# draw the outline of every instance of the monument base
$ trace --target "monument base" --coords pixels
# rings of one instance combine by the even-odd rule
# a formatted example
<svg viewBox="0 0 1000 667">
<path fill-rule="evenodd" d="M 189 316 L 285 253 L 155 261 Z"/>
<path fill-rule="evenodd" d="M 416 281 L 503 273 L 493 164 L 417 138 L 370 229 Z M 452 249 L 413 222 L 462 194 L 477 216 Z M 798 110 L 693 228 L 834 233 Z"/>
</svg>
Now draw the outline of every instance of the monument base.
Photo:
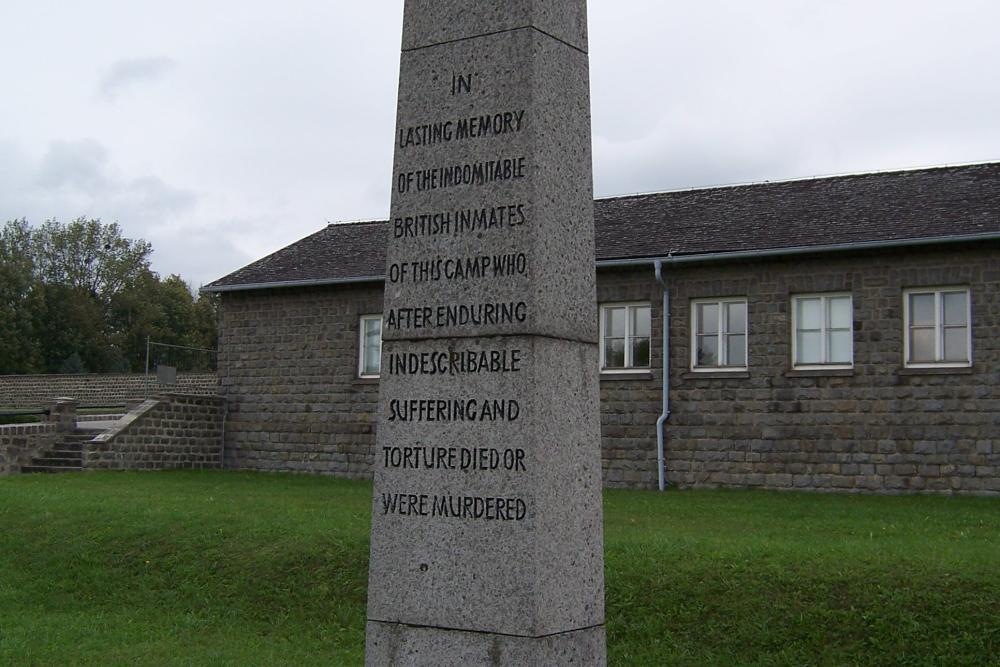
<svg viewBox="0 0 1000 667">
<path fill-rule="evenodd" d="M 475 667 L 571 665 L 585 667 L 606 665 L 606 639 L 604 625 L 542 637 L 528 637 L 415 626 L 375 621 L 367 623 L 366 667 L 387 667 L 450 666 Z"/>
</svg>

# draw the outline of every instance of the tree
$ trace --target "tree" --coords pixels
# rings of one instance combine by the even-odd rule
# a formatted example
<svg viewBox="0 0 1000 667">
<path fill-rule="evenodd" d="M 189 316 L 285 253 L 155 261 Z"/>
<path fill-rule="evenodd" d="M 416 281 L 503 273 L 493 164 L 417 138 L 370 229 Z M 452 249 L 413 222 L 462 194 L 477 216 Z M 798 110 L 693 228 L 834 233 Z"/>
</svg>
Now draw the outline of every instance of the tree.
<svg viewBox="0 0 1000 667">
<path fill-rule="evenodd" d="M 102 372 L 140 371 L 144 368 L 147 336 L 159 342 L 196 347 L 215 347 L 215 301 L 208 297 L 196 298 L 181 277 L 173 274 L 162 280 L 150 268 L 149 258 L 152 248 L 146 241 L 124 238 L 118 224 L 106 224 L 97 219 L 78 218 L 67 225 L 50 219 L 34 230 L 23 220 L 8 222 L 0 233 L 0 373 L 58 372 L 62 370 Z M 210 368 L 205 354 L 196 353 L 186 363 L 189 370 Z"/>
<path fill-rule="evenodd" d="M 35 288 L 35 276 L 31 245 L 31 232 L 26 220 L 8 221 L 0 231 L 0 374 L 37 372 L 39 363 L 39 350 L 38 341 L 33 334 L 33 312 L 37 307 L 38 294 Z"/>
<path fill-rule="evenodd" d="M 111 300 L 118 294 L 134 285 L 141 278 L 150 274 L 149 257 L 153 249 L 147 241 L 124 238 L 117 223 L 106 224 L 97 219 L 78 218 L 66 225 L 49 219 L 32 233 L 37 275 L 43 283 L 58 284 L 86 291 L 106 309 L 110 307 Z"/>
</svg>

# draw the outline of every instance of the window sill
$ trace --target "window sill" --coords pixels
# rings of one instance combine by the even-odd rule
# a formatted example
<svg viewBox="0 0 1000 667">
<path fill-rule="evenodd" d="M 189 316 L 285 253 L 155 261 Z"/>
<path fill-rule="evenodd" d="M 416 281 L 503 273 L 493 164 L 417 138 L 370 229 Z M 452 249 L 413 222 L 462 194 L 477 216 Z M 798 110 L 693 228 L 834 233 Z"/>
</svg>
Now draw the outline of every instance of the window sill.
<svg viewBox="0 0 1000 667">
<path fill-rule="evenodd" d="M 897 371 L 898 375 L 903 376 L 928 375 L 966 375 L 973 374 L 973 367 L 969 366 L 960 366 L 950 367 L 946 366 L 944 367 L 905 367 L 901 368 Z"/>
<path fill-rule="evenodd" d="M 826 376 L 843 377 L 854 376 L 854 368 L 831 368 L 827 369 L 817 368 L 810 369 L 792 369 L 785 372 L 783 376 L 787 378 L 808 377 L 821 377 Z"/>
<path fill-rule="evenodd" d="M 599 374 L 600 381 L 633 380 L 648 380 L 652 379 L 652 372 L 649 370 L 635 370 L 633 371 L 623 371 L 615 372 L 601 371 Z"/>
<path fill-rule="evenodd" d="M 356 377 L 354 381 L 355 384 L 370 385 L 377 385 L 380 381 L 380 377 Z"/>
<path fill-rule="evenodd" d="M 739 370 L 737 371 L 690 371 L 682 374 L 681 377 L 684 380 L 717 379 L 747 379 L 751 376 L 747 370 Z"/>
</svg>

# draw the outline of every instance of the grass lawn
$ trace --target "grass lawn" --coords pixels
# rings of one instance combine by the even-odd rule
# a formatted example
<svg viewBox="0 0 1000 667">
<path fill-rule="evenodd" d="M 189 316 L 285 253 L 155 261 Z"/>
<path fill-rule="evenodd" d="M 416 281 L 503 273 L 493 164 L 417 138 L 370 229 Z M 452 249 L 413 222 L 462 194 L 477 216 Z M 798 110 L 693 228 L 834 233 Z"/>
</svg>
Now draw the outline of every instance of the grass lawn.
<svg viewBox="0 0 1000 667">
<path fill-rule="evenodd" d="M 244 473 L 172 472 L 18 476 L 0 479 L 0 665 L 301 665 L 362 664 L 371 484 L 316 477 Z M 846 665 L 1000 665 L 1000 498 L 887 497 L 705 491 L 669 493 L 610 491 L 605 496 L 608 640 L 611 665 Z"/>
</svg>

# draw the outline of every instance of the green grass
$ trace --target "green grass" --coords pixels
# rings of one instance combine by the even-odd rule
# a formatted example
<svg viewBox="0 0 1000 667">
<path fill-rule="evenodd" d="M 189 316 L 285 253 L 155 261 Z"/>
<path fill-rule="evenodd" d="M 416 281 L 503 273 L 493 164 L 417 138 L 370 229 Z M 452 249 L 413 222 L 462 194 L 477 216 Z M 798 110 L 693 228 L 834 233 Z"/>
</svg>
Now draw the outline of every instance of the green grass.
<svg viewBox="0 0 1000 667">
<path fill-rule="evenodd" d="M 317 665 L 362 664 L 371 485 L 326 478 L 244 473 L 171 472 L 10 477 L 0 480 L 0 665 Z M 611 665 L 643 665 L 979 665 L 1000 663 L 1000 498 L 842 496 L 751 492 L 609 492 L 605 496 L 608 639 Z"/>
</svg>

